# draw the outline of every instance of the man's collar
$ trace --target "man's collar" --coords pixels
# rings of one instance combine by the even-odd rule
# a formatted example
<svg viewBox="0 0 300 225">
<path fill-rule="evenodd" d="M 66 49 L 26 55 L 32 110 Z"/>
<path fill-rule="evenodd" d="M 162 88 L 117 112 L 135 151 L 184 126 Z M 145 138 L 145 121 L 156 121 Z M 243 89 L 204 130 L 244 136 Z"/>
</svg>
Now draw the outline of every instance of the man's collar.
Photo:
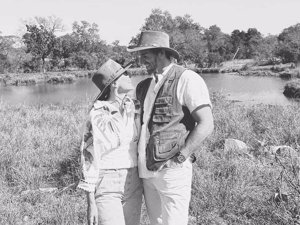
<svg viewBox="0 0 300 225">
<path fill-rule="evenodd" d="M 171 63 L 170 64 L 162 69 L 163 71 L 163 73 L 159 74 L 153 75 L 155 82 L 156 83 L 160 82 L 158 81 L 162 79 L 162 77 L 164 77 L 164 75 L 166 75 L 170 69 L 170 68 L 175 64 Z"/>
<path fill-rule="evenodd" d="M 170 64 L 162 69 L 163 71 L 162 75 L 166 75 L 170 69 L 170 68 L 175 64 L 171 63 Z"/>
<path fill-rule="evenodd" d="M 165 75 L 166 75 L 174 64 L 172 62 L 171 64 L 163 68 L 163 73 L 161 74 L 157 74 L 158 80 L 158 82 L 156 84 L 154 88 L 154 91 L 156 94 L 164 82 L 167 78 Z"/>
</svg>

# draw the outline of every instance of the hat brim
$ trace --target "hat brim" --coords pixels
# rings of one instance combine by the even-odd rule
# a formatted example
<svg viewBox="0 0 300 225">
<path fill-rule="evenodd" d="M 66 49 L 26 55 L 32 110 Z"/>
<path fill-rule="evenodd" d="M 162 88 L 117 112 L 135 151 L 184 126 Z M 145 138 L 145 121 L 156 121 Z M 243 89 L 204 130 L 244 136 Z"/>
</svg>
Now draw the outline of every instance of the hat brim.
<svg viewBox="0 0 300 225">
<path fill-rule="evenodd" d="M 116 80 L 125 72 L 133 65 L 131 64 L 129 64 L 129 65 L 117 72 L 116 75 L 115 79 L 113 79 L 110 83 L 106 85 L 103 89 L 94 100 L 94 102 L 99 99 L 107 88 L 109 86 Z"/>
<path fill-rule="evenodd" d="M 174 57 L 175 58 L 178 60 L 179 60 L 180 56 L 178 52 L 174 49 L 166 47 L 162 47 L 148 46 L 141 47 L 129 46 L 127 49 L 128 52 L 133 52 L 146 50 L 153 49 L 164 49 L 170 52 Z"/>
</svg>

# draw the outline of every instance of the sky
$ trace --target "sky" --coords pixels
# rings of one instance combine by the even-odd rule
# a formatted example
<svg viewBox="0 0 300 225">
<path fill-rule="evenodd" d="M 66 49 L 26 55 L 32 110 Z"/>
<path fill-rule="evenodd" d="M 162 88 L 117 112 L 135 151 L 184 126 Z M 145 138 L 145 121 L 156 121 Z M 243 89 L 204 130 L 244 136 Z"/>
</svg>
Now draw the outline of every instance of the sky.
<svg viewBox="0 0 300 225">
<path fill-rule="evenodd" d="M 168 11 L 173 17 L 187 14 L 191 15 L 192 19 L 203 27 L 208 28 L 212 25 L 217 25 L 225 33 L 229 34 L 235 29 L 247 31 L 248 28 L 256 28 L 264 35 L 272 34 L 277 35 L 285 28 L 300 23 L 300 0 L 0 0 L 0 30 L 3 35 L 19 35 L 26 30 L 22 21 L 38 16 L 46 17 L 54 15 L 62 19 L 65 28 L 65 32 L 70 33 L 72 30 L 72 23 L 75 21 L 80 21 L 84 20 L 89 22 L 98 24 L 99 30 L 100 38 L 108 43 L 119 40 L 121 45 L 128 45 L 132 37 L 139 33 L 142 26 L 145 22 L 145 20 L 151 13 L 152 9 L 157 8 Z"/>
</svg>

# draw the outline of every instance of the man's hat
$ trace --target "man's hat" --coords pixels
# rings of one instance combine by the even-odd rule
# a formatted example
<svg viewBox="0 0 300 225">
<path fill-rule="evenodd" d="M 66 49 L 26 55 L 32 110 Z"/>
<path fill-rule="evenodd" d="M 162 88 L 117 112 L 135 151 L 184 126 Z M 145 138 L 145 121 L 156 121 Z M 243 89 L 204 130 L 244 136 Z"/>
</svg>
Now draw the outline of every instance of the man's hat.
<svg viewBox="0 0 300 225">
<path fill-rule="evenodd" d="M 132 64 L 131 62 L 124 67 L 126 68 L 124 68 L 119 64 L 111 59 L 108 59 L 94 74 L 92 78 L 93 83 L 100 89 L 100 93 L 99 94 L 96 98 L 95 100 L 99 99 L 108 86 L 110 85 L 124 73 Z"/>
<path fill-rule="evenodd" d="M 145 50 L 150 49 L 156 49 L 160 48 L 170 52 L 173 56 L 174 58 L 179 59 L 179 53 L 174 49 L 170 48 L 169 41 L 169 35 L 163 32 L 157 31 L 142 31 L 141 35 L 140 36 L 139 41 L 137 46 L 130 46 L 127 48 L 128 52 L 132 52 Z"/>
</svg>

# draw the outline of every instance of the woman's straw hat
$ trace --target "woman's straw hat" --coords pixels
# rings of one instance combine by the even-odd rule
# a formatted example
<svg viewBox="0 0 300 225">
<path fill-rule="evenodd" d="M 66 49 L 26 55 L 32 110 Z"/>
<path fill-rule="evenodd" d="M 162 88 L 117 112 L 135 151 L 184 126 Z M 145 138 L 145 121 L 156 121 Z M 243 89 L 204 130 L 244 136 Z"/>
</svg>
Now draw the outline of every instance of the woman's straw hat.
<svg viewBox="0 0 300 225">
<path fill-rule="evenodd" d="M 127 64 L 125 68 L 124 68 L 119 64 L 113 60 L 112 59 L 108 59 L 94 74 L 92 78 L 93 83 L 100 89 L 100 93 L 99 94 L 96 98 L 95 100 L 99 99 L 108 86 L 110 85 L 117 79 L 125 72 L 129 69 L 128 68 L 133 64 L 131 63 Z"/>
</svg>

